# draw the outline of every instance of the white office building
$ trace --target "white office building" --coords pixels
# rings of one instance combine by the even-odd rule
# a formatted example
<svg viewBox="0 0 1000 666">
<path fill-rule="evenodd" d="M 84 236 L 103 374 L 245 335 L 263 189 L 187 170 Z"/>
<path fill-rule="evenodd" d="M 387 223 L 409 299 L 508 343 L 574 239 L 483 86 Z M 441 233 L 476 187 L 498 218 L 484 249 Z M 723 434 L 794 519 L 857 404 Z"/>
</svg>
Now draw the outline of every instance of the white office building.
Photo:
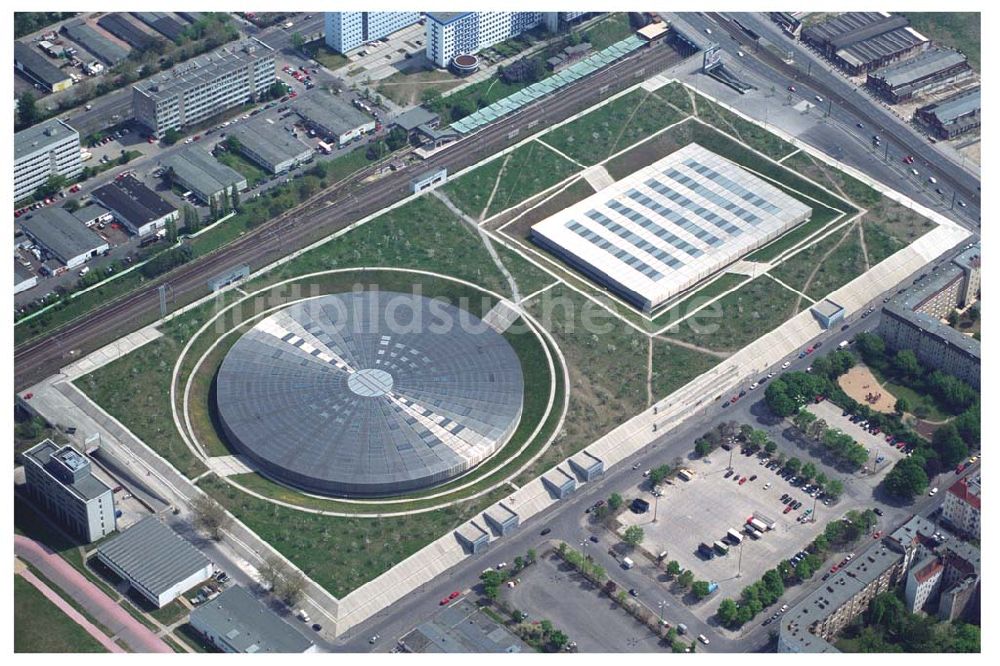
<svg viewBox="0 0 1000 666">
<path fill-rule="evenodd" d="M 544 12 L 429 12 L 427 16 L 425 30 L 427 58 L 440 67 L 447 67 L 455 55 L 474 54 L 488 47 L 520 34 L 541 24 L 545 16 Z"/>
<path fill-rule="evenodd" d="M 70 445 L 60 446 L 47 439 L 23 453 L 25 477 L 28 494 L 43 511 L 56 520 L 74 536 L 88 544 L 116 531 L 114 502 L 112 489 L 93 474 L 90 460 Z"/>
<path fill-rule="evenodd" d="M 83 169 L 79 133 L 60 119 L 53 119 L 36 125 L 15 134 L 14 177 L 14 200 L 17 201 L 31 194 L 52 175 L 61 175 L 71 180 L 79 176 Z"/>
<path fill-rule="evenodd" d="M 325 44 L 338 53 L 346 53 L 367 43 L 390 35 L 416 23 L 420 20 L 420 12 L 395 12 L 391 11 L 375 12 L 326 12 L 325 17 Z"/>
<path fill-rule="evenodd" d="M 258 39 L 250 38 L 222 48 L 206 56 L 195 58 L 178 65 L 168 72 L 157 75 L 134 86 L 132 104 L 134 117 L 158 138 L 162 138 L 167 130 L 176 130 L 199 123 L 264 93 L 275 81 L 275 51 Z"/>
</svg>

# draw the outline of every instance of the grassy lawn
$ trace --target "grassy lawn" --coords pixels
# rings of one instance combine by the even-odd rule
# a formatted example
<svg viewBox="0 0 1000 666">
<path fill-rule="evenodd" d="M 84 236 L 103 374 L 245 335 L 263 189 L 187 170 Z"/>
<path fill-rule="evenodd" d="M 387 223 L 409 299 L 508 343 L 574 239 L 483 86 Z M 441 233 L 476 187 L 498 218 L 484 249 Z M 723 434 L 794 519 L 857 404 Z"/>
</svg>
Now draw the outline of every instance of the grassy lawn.
<svg viewBox="0 0 1000 666">
<path fill-rule="evenodd" d="M 421 102 L 423 93 L 428 90 L 436 90 L 442 93 L 455 87 L 462 83 L 462 79 L 445 70 L 438 70 L 434 69 L 409 73 L 405 72 L 399 72 L 379 81 L 377 85 L 376 92 L 402 106 L 410 106 Z"/>
<path fill-rule="evenodd" d="M 718 351 L 737 351 L 780 325 L 796 313 L 792 311 L 797 295 L 764 275 L 749 282 L 739 289 L 725 296 L 665 334 L 669 338 L 676 336 L 676 339 Z"/>
<path fill-rule="evenodd" d="M 615 12 L 596 22 L 582 32 L 591 44 L 594 51 L 599 51 L 629 36 L 634 32 L 630 25 L 627 12 Z"/>
<path fill-rule="evenodd" d="M 786 284 L 805 293 L 815 300 L 819 300 L 864 272 L 865 268 L 859 233 L 855 225 L 836 231 L 820 241 L 797 253 L 776 267 L 770 273 Z M 806 281 L 815 269 L 815 275 L 807 290 Z"/>
<path fill-rule="evenodd" d="M 253 188 L 262 182 L 266 181 L 269 176 L 265 171 L 241 155 L 230 151 L 219 154 L 218 161 L 242 174 L 247 179 L 249 187 Z"/>
<path fill-rule="evenodd" d="M 595 164 L 666 126 L 681 120 L 684 116 L 656 96 L 642 89 L 637 89 L 587 114 L 544 135 L 542 140 L 583 164 Z"/>
<path fill-rule="evenodd" d="M 214 653 L 218 651 L 201 636 L 188 622 L 175 629 L 174 635 L 189 646 L 196 652 L 201 653 Z"/>
<path fill-rule="evenodd" d="M 654 399 L 664 398 L 685 385 L 695 378 L 722 362 L 720 358 L 697 351 L 674 345 L 659 339 L 653 339 L 653 359 L 652 390 Z"/>
<path fill-rule="evenodd" d="M 548 291 L 546 299 L 535 299 L 527 307 L 553 335 L 566 358 L 570 381 L 570 403 L 562 435 L 530 469 L 520 475 L 516 481 L 520 486 L 556 462 L 579 450 L 644 408 L 647 400 L 646 391 L 648 340 L 645 336 L 615 319 L 606 310 L 563 285 L 558 285 Z"/>
<path fill-rule="evenodd" d="M 450 199 L 474 219 L 486 218 L 513 206 L 556 184 L 581 169 L 536 141 L 527 143 L 505 156 L 495 159 L 449 183 L 444 187 Z"/>
<path fill-rule="evenodd" d="M 746 259 L 752 261 L 768 262 L 821 230 L 841 215 L 839 212 L 811 201 L 813 212 L 810 220 L 796 227 L 760 249 L 748 255 Z"/>
<path fill-rule="evenodd" d="M 176 431 L 169 406 L 170 382 L 174 364 L 183 344 L 169 336 L 164 336 L 144 346 L 142 350 L 114 361 L 77 380 L 76 385 L 94 401 L 120 421 L 149 446 L 162 455 L 186 476 L 193 477 L 206 470 L 205 466 L 193 455 Z"/>
<path fill-rule="evenodd" d="M 323 66 L 331 70 L 339 69 L 350 62 L 347 57 L 330 49 L 325 43 L 324 39 L 321 38 L 303 45 L 302 50 L 313 55 L 311 56 Z"/>
<path fill-rule="evenodd" d="M 680 83 L 675 81 L 661 87 L 655 91 L 655 94 L 687 115 L 693 115 L 695 110 L 692 100 L 691 94 L 687 88 Z"/>
<path fill-rule="evenodd" d="M 19 653 L 97 653 L 108 652 L 81 627 L 58 608 L 32 585 L 20 576 L 14 575 L 14 652 Z"/>
<path fill-rule="evenodd" d="M 981 71 L 981 14 L 977 12 L 908 12 L 903 12 L 914 28 L 935 42 L 961 51 L 967 56 L 969 63 L 977 72 Z"/>
<path fill-rule="evenodd" d="M 165 626 L 169 627 L 187 616 L 190 611 L 179 600 L 175 600 L 163 608 L 149 610 L 149 614 L 159 622 Z"/>
<path fill-rule="evenodd" d="M 761 126 L 746 120 L 732 112 L 703 97 L 699 96 L 697 103 L 697 111 L 700 118 L 731 135 L 748 146 L 776 160 L 781 158 L 793 152 L 795 147 Z"/>
<path fill-rule="evenodd" d="M 518 213 L 525 212 L 517 220 L 503 229 L 502 233 L 521 240 L 528 240 L 530 236 L 530 230 L 533 225 L 570 206 L 594 194 L 594 188 L 584 179 L 580 178 L 554 195 L 550 194 L 548 199 L 526 212 L 521 209 L 538 202 L 528 201 L 524 205 L 506 213 L 495 220 L 498 226 L 502 225 L 506 218 L 511 220 Z"/>
<path fill-rule="evenodd" d="M 396 518 L 347 518 L 323 516 L 285 508 L 255 498 L 231 487 L 210 475 L 199 484 L 250 528 L 298 566 L 311 578 L 339 599 L 374 578 L 509 493 L 509 488 L 504 488 L 477 500 L 432 512 Z"/>
<path fill-rule="evenodd" d="M 654 320 L 660 327 L 676 320 L 703 306 L 706 302 L 750 279 L 748 276 L 727 273 L 723 273 L 717 278 L 689 295 L 674 305 L 656 315 Z"/>
</svg>

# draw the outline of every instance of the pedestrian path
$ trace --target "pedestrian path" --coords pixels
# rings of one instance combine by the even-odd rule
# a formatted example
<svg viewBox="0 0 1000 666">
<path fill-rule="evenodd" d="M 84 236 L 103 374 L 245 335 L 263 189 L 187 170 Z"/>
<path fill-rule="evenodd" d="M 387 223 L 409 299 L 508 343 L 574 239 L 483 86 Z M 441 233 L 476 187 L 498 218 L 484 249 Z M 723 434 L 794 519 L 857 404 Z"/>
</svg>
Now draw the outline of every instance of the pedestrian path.
<svg viewBox="0 0 1000 666">
<path fill-rule="evenodd" d="M 251 461 L 243 456 L 233 455 L 207 457 L 206 462 L 213 472 L 219 476 L 224 477 L 255 472 L 256 470 Z"/>
<path fill-rule="evenodd" d="M 44 545 L 23 535 L 15 535 L 15 554 L 38 569 L 46 578 L 61 589 L 95 619 L 136 652 L 173 653 L 171 648 L 65 560 Z M 124 652 L 121 648 L 113 642 L 56 593 L 35 577 L 31 580 L 29 571 L 21 573 L 65 612 L 93 635 L 88 626 L 99 634 L 96 638 L 112 652 Z M 43 585 L 55 598 L 49 597 L 39 584 Z M 113 647 L 108 647 L 105 641 L 110 642 Z"/>
<path fill-rule="evenodd" d="M 161 337 L 162 333 L 153 326 L 147 326 L 113 342 L 66 366 L 61 370 L 67 379 L 71 381 L 89 373 Z"/>
<path fill-rule="evenodd" d="M 509 328 L 511 324 L 520 317 L 520 312 L 516 305 L 505 299 L 500 301 L 483 317 L 482 321 L 496 332 L 501 334 Z"/>
<path fill-rule="evenodd" d="M 589 184 L 593 187 L 595 191 L 599 191 L 614 184 L 615 181 L 603 166 L 600 165 L 587 168 L 583 173 L 583 176 Z"/>
</svg>

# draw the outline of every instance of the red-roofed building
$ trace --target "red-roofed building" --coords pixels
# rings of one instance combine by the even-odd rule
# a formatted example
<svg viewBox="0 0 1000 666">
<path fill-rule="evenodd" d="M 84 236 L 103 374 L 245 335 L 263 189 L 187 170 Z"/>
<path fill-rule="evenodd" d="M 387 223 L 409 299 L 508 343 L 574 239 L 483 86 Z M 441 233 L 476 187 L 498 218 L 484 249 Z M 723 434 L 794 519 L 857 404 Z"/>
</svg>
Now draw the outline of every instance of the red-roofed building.
<svg viewBox="0 0 1000 666">
<path fill-rule="evenodd" d="M 977 539 L 980 537 L 981 515 L 980 483 L 977 479 L 962 478 L 950 487 L 945 495 L 945 500 L 942 507 L 942 518 L 949 523 L 956 531 Z"/>
</svg>

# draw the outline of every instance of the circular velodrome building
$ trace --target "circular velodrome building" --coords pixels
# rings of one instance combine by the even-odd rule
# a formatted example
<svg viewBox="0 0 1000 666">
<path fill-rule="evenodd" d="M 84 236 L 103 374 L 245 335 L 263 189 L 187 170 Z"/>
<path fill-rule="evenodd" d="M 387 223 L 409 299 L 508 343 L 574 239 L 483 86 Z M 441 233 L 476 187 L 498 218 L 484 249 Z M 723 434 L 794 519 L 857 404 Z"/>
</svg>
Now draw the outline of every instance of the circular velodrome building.
<svg viewBox="0 0 1000 666">
<path fill-rule="evenodd" d="M 524 385 L 519 358 L 504 337 L 464 310 L 417 295 L 373 291 L 336 294 L 301 302 L 267 316 L 240 338 L 228 352 L 217 374 L 216 397 L 220 422 L 231 445 L 257 463 L 268 476 L 306 491 L 332 495 L 371 497 L 393 495 L 438 484 L 470 470 L 504 445 L 515 431 L 521 415 Z"/>
</svg>

